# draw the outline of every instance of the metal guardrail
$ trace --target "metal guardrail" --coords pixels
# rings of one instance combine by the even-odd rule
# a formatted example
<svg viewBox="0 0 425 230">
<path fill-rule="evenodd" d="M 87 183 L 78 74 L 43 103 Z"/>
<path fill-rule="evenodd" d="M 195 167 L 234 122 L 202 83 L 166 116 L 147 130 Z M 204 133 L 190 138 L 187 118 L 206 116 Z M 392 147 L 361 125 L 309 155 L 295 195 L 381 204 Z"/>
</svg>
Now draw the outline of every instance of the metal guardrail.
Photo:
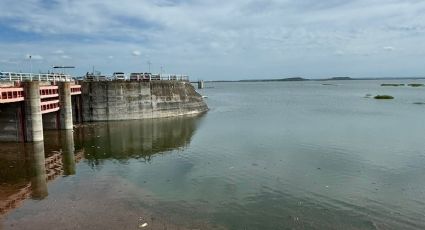
<svg viewBox="0 0 425 230">
<path fill-rule="evenodd" d="M 0 72 L 0 81 L 41 81 L 62 82 L 68 82 L 73 81 L 73 79 L 70 75 L 62 74 L 50 73 L 52 74 L 43 74 L 25 73 L 5 72 Z"/>
<path fill-rule="evenodd" d="M 53 73 L 47 74 L 22 73 L 10 72 L 0 72 L 0 81 L 38 81 L 61 82 L 71 82 L 75 79 L 70 75 Z M 131 76 L 126 79 L 121 79 L 124 81 L 155 81 L 159 80 L 178 81 L 189 81 L 189 77 L 187 75 L 175 74 L 141 74 L 137 76 Z M 120 80 L 112 78 L 103 76 L 97 76 L 90 76 L 90 78 L 86 77 L 82 80 L 93 81 L 103 81 Z"/>
<path fill-rule="evenodd" d="M 162 74 L 160 75 L 151 75 L 151 80 L 167 80 L 184 81 L 189 81 L 189 77 L 186 75 L 180 75 L 168 74 L 164 75 Z"/>
<path fill-rule="evenodd" d="M 131 75 L 128 77 L 124 79 L 119 79 L 112 77 L 102 76 L 98 76 L 92 75 L 86 76 L 81 80 L 88 81 L 157 81 L 161 80 L 166 81 L 166 80 L 171 81 L 189 81 L 189 76 L 185 75 L 167 74 L 138 74 L 136 75 Z"/>
<path fill-rule="evenodd" d="M 6 88 L 0 88 L 0 103 L 8 103 L 22 101 L 24 100 L 24 89 L 20 87 L 10 87 Z"/>
</svg>

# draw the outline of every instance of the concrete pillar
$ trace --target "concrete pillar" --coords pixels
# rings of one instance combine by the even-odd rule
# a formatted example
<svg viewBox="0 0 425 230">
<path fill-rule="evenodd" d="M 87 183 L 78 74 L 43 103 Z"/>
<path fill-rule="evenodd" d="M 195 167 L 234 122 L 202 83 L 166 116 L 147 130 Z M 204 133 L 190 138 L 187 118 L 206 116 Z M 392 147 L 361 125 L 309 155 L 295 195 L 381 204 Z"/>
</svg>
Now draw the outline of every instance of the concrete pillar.
<svg viewBox="0 0 425 230">
<path fill-rule="evenodd" d="M 75 175 L 76 172 L 75 153 L 74 139 L 73 132 L 72 130 L 66 130 L 61 133 L 62 158 L 62 161 L 64 173 L 64 175 Z"/>
<path fill-rule="evenodd" d="M 28 150 L 29 158 L 31 165 L 31 184 L 32 198 L 41 200 L 48 196 L 47 183 L 46 177 L 45 156 L 44 146 L 44 142 L 35 142 L 30 146 L 28 146 Z"/>
<path fill-rule="evenodd" d="M 33 82 L 24 82 L 25 98 L 25 129 L 26 127 L 25 133 L 26 141 L 29 142 L 43 141 L 43 126 L 41 110 L 39 84 L 40 83 L 35 81 Z"/>
<path fill-rule="evenodd" d="M 71 87 L 70 89 L 71 83 L 69 82 L 59 82 L 59 89 L 60 109 L 60 128 L 66 130 L 72 130 L 73 128 L 72 104 L 71 95 Z"/>
<path fill-rule="evenodd" d="M 203 89 L 204 87 L 204 81 L 203 80 L 199 80 L 198 83 L 198 89 Z"/>
</svg>

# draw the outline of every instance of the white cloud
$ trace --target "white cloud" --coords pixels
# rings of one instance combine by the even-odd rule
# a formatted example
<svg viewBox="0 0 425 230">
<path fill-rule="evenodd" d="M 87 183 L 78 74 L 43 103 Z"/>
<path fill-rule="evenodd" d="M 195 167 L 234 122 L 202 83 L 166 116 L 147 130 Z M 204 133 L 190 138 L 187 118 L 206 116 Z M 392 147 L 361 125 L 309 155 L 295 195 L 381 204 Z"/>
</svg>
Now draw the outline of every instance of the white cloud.
<svg viewBox="0 0 425 230">
<path fill-rule="evenodd" d="M 71 59 L 71 57 L 67 55 L 61 55 L 61 58 L 64 59 Z"/>
<path fill-rule="evenodd" d="M 134 50 L 132 53 L 133 56 L 140 56 L 141 54 L 141 52 L 137 50 Z"/>
<path fill-rule="evenodd" d="M 383 47 L 383 50 L 388 51 L 390 52 L 395 50 L 395 48 L 391 46 L 387 46 Z"/>
<path fill-rule="evenodd" d="M 167 70 L 214 78 L 240 78 L 247 75 L 264 76 L 265 70 L 272 76 L 293 75 L 310 77 L 335 74 L 334 63 L 341 63 L 341 70 L 361 75 L 365 75 L 375 70 L 369 59 L 375 59 L 377 63 L 381 63 L 401 68 L 403 63 L 389 57 L 383 51 L 395 51 L 393 46 L 381 47 L 388 43 L 396 45 L 398 52 L 409 57 L 412 63 L 417 63 L 417 58 L 425 55 L 425 13 L 425 2 L 413 0 L 390 0 L 386 1 L 374 0 L 326 0 L 322 1 L 304 0 L 295 1 L 283 0 L 254 0 L 157 1 L 122 0 L 119 4 L 112 0 L 104 0 L 101 5 L 97 0 L 73 1 L 59 1 L 48 7 L 44 7 L 39 0 L 27 1 L 22 5 L 13 0 L 1 0 L 0 8 L 9 9 L 0 15 L 0 20 L 16 30 L 42 35 L 41 39 L 27 44 L 3 42 L 0 37 L 1 59 L 24 54 L 30 50 L 46 57 L 46 63 L 60 60 L 61 56 L 69 54 L 62 49 L 72 50 L 72 57 L 81 72 L 93 63 L 100 69 L 129 69 L 145 66 L 146 59 L 167 67 Z M 417 68 L 409 68 L 409 76 L 422 72 L 422 67 L 418 64 Z M 393 75 L 393 71 L 384 69 L 377 66 L 382 72 L 381 76 Z M 218 69 L 227 76 L 213 74 Z M 57 57 L 50 57 L 53 49 Z M 129 50 L 132 56 L 142 56 L 139 58 L 130 57 Z M 117 57 L 112 61 L 110 56 Z M 308 64 L 309 68 L 302 68 Z"/>
<path fill-rule="evenodd" d="M 64 54 L 65 52 L 63 50 L 59 49 L 57 50 L 56 50 L 52 53 L 55 54 Z"/>
</svg>

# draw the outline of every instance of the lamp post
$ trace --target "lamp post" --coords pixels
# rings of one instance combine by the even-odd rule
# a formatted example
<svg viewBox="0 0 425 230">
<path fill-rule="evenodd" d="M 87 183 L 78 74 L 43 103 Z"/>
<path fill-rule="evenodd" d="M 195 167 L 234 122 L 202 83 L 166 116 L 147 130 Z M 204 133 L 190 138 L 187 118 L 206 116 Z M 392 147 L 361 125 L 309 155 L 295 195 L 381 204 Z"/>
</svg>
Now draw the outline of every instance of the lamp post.
<svg viewBox="0 0 425 230">
<path fill-rule="evenodd" d="M 62 73 L 63 75 L 67 74 L 65 72 L 65 69 L 73 69 L 76 67 L 74 66 L 53 66 L 53 69 L 62 69 Z M 67 79 L 65 75 L 64 77 L 65 82 L 66 81 L 70 80 L 72 79 Z"/>
<path fill-rule="evenodd" d="M 33 56 L 29 55 L 30 69 L 30 73 L 32 76 L 32 57 Z"/>
</svg>

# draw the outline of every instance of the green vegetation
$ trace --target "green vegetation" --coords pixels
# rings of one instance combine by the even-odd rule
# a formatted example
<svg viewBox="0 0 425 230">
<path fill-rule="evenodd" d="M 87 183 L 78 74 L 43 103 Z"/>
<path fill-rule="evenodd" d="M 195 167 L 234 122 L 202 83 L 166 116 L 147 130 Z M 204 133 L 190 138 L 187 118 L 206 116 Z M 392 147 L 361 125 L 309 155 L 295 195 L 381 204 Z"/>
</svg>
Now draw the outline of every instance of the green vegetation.
<svg viewBox="0 0 425 230">
<path fill-rule="evenodd" d="M 415 87 L 421 87 L 425 86 L 424 84 L 414 83 L 412 84 L 408 84 L 408 86 Z"/>
<path fill-rule="evenodd" d="M 385 84 L 381 84 L 381 86 L 392 86 L 396 87 L 401 86 L 405 86 L 405 84 L 395 84 L 383 83 Z"/>
<path fill-rule="evenodd" d="M 394 99 L 394 97 L 389 95 L 378 95 L 373 98 L 378 99 L 385 99 L 383 100 L 388 99 Z"/>
</svg>

